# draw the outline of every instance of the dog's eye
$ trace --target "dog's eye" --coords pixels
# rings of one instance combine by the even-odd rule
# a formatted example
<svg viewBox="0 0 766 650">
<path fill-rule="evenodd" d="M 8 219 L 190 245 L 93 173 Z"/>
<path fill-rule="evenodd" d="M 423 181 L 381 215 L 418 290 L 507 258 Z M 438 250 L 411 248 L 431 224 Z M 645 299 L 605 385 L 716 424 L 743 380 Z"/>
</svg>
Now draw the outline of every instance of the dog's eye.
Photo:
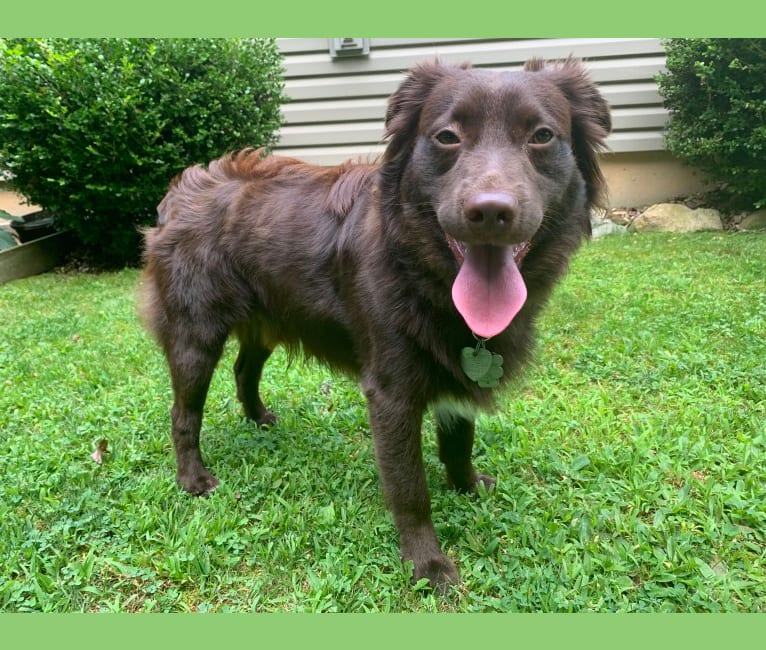
<svg viewBox="0 0 766 650">
<path fill-rule="evenodd" d="M 554 138 L 554 134 L 551 129 L 544 127 L 539 129 L 534 133 L 530 139 L 530 144 L 544 145 L 550 142 Z"/>
<path fill-rule="evenodd" d="M 460 139 L 457 134 L 450 130 L 444 129 L 436 134 L 435 138 L 440 144 L 445 145 L 455 145 L 460 143 Z"/>
</svg>

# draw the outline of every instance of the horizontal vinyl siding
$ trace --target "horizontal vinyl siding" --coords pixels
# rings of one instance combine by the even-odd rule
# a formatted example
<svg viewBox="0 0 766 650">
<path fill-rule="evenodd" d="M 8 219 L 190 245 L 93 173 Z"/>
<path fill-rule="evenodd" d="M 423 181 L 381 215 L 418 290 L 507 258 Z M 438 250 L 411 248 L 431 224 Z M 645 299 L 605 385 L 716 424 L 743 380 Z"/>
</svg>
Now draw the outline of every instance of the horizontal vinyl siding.
<svg viewBox="0 0 766 650">
<path fill-rule="evenodd" d="M 340 122 L 313 124 L 296 124 L 284 127 L 281 132 L 280 147 L 300 147 L 351 144 L 374 143 L 379 141 L 382 130 L 383 106 L 380 106 L 380 119 L 360 122 Z M 613 127 L 615 132 L 610 141 L 611 146 L 616 136 L 623 136 L 629 139 L 633 130 L 651 128 L 662 129 L 664 117 L 650 108 L 613 109 L 612 113 Z"/>
<path fill-rule="evenodd" d="M 614 130 L 608 141 L 611 150 L 617 152 L 652 151 L 663 149 L 662 129 L 667 117 L 653 77 L 664 68 L 664 53 L 658 39 L 372 39 L 369 56 L 331 59 L 327 39 L 277 39 L 285 59 L 285 92 L 291 100 L 282 107 L 285 119 L 276 152 L 321 164 L 332 164 L 354 157 L 373 157 L 383 151 L 383 121 L 388 97 L 404 78 L 404 71 L 420 60 L 438 57 L 449 64 L 470 61 L 474 66 L 508 70 L 520 68 L 528 58 L 562 59 L 571 56 L 584 58 L 591 75 L 612 107 Z"/>
</svg>

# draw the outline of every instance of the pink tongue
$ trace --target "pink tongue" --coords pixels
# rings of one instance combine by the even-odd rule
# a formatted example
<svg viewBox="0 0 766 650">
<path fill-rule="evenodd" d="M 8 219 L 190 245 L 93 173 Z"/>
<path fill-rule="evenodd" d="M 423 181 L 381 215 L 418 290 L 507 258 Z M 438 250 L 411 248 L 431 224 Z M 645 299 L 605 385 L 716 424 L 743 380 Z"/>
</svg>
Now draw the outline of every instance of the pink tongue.
<svg viewBox="0 0 766 650">
<path fill-rule="evenodd" d="M 513 258 L 513 247 L 477 246 L 468 245 L 464 253 L 464 260 L 452 289 L 453 302 L 469 327 L 477 336 L 488 338 L 496 335 L 506 328 L 523 306 L 527 296 L 527 288 Z"/>
</svg>

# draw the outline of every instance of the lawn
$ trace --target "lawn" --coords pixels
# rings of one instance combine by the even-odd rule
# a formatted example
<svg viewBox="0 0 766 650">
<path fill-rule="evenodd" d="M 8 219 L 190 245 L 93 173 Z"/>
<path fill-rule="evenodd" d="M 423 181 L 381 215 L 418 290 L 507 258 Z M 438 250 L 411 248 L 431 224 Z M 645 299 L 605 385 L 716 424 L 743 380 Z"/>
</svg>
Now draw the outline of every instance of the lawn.
<svg viewBox="0 0 766 650">
<path fill-rule="evenodd" d="M 362 396 L 354 383 L 318 367 L 275 356 L 265 372 L 264 393 L 281 418 L 277 426 L 264 432 L 243 419 L 232 385 L 233 344 L 214 377 L 203 426 L 203 452 L 222 485 L 210 498 L 194 499 L 176 488 L 169 430 L 170 389 L 163 358 L 134 315 L 138 271 L 109 274 L 48 274 L 0 286 L 0 611 L 529 611 L 764 612 L 766 604 L 766 236 L 754 234 L 608 236 L 584 247 L 541 321 L 537 361 L 504 398 L 499 413 L 479 419 L 476 465 L 498 478 L 497 488 L 474 499 L 449 492 L 436 453 L 432 422 L 425 423 L 425 453 L 437 534 L 462 573 L 463 584 L 445 599 L 412 587 L 399 559 L 397 535 L 381 497 Z M 100 466 L 90 456 L 103 439 L 108 449 Z"/>
</svg>

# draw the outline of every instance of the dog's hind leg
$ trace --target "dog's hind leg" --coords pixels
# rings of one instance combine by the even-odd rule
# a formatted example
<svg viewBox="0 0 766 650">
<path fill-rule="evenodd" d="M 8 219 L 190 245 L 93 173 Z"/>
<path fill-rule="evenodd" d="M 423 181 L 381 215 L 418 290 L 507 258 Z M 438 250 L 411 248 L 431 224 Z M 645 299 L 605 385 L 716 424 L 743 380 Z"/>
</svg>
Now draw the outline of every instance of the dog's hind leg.
<svg viewBox="0 0 766 650">
<path fill-rule="evenodd" d="M 236 381 L 238 398 L 242 404 L 246 416 L 260 426 L 273 425 L 277 420 L 277 416 L 265 406 L 260 396 L 260 383 L 263 367 L 273 349 L 266 344 L 254 331 L 241 330 L 236 332 L 240 342 L 239 353 L 234 365 L 234 372 Z"/>
<path fill-rule="evenodd" d="M 177 481 L 183 489 L 192 494 L 199 495 L 209 493 L 217 487 L 218 481 L 205 467 L 202 460 L 199 440 L 204 405 L 214 369 L 222 353 L 225 336 L 215 341 L 200 342 L 189 336 L 180 336 L 168 344 L 166 348 L 174 393 L 174 401 L 171 413 L 172 417 L 172 436 L 175 449 L 177 469 Z"/>
<path fill-rule="evenodd" d="M 475 428 L 474 419 L 472 415 L 463 412 L 453 405 L 445 404 L 439 404 L 434 408 L 439 452 L 439 457 L 445 466 L 449 485 L 460 492 L 475 492 L 480 482 L 488 488 L 495 483 L 495 479 L 482 474 L 477 474 L 471 460 Z"/>
</svg>

